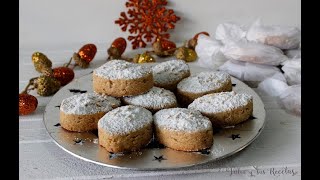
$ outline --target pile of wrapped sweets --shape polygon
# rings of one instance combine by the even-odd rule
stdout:
[[[224,71],[248,84],[249,86],[257,88],[261,93],[276,97],[279,103],[288,112],[300,116],[301,114],[301,32],[298,28],[294,27],[267,25],[262,24],[260,20],[256,20],[251,26],[246,26],[231,22],[218,25],[214,37],[203,35],[198,36],[198,43],[195,49],[199,58],[195,63],[199,66],[216,70]]]

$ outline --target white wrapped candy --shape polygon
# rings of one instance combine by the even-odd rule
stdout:
[[[223,23],[218,25],[216,30],[215,37],[216,39],[221,41],[225,44],[226,44],[231,41],[237,41],[243,39],[245,39],[246,35],[246,28],[235,23],[229,22],[227,23]]]
[[[290,86],[284,91],[280,94],[279,99],[279,103],[282,107],[286,109],[287,112],[292,113],[295,115],[301,116],[301,84],[297,85]]]
[[[288,57],[284,55],[282,51],[278,48],[259,43],[246,41],[238,41],[236,42],[231,42],[227,44],[222,48],[221,47],[221,51],[225,56],[227,58],[233,60],[250,62],[251,63],[261,64],[272,65],[277,66],[288,59]]]
[[[222,46],[223,46],[221,42],[217,40],[215,40],[205,35],[199,35],[198,38],[197,43],[197,47],[196,45],[195,50],[198,56],[198,60],[193,64],[199,65],[198,66],[212,69],[216,69],[221,65],[227,61],[227,60],[223,54],[220,50]]]
[[[282,68],[283,72],[284,70],[284,75],[286,78],[289,85],[301,84],[301,58],[296,58],[294,59],[289,60],[285,62]]]
[[[294,58],[301,58],[301,49],[294,49],[290,50],[286,50],[285,53],[286,56],[291,59]]]
[[[301,32],[298,28],[294,27],[274,26],[266,26],[261,24],[260,20],[256,20],[258,21],[254,22],[247,32],[246,37],[249,41],[252,41],[262,43],[280,48],[281,49],[294,49],[299,47],[299,44],[301,40]]]
[[[292,113],[299,116],[301,115],[301,87],[300,83],[299,85],[288,86],[285,81],[283,74],[279,73],[278,73],[273,76],[269,78],[266,79],[259,84],[257,90],[267,95],[276,97],[281,107],[285,109],[288,113]]]
[[[237,78],[240,80],[244,81],[250,85],[250,86],[254,87],[260,82],[267,78],[272,76],[277,73],[280,73],[280,69],[276,67],[267,65],[255,64],[246,62],[236,61],[232,61],[230,60],[226,62],[226,63],[219,67],[219,70],[224,71]]]
[[[286,80],[283,74],[279,72],[268,78],[267,78],[258,85],[257,90],[259,90],[261,92],[270,96],[278,96],[288,88],[288,86],[286,82]]]

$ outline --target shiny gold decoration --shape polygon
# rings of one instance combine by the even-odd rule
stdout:
[[[178,59],[185,60],[187,62],[192,62],[196,60],[197,59],[197,55],[195,51],[192,49],[184,47],[181,47],[177,49],[175,53],[175,57]]]
[[[42,96],[48,96],[52,95],[58,91],[61,85],[61,83],[56,79],[52,77],[43,75],[38,78],[37,77],[36,83],[37,93]]]
[[[32,61],[35,67],[36,71],[40,72],[41,73],[45,72],[49,72],[51,71],[52,63],[50,59],[48,58],[47,57],[47,56],[40,52],[36,52],[32,54]]]
[[[149,63],[156,62],[154,57],[153,57],[148,53],[147,52],[142,54],[138,54],[133,58],[133,62],[136,63]]]

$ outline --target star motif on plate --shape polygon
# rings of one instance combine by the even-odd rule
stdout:
[[[228,137],[233,139],[231,140],[234,140],[238,138],[242,138],[240,136],[240,134],[233,134],[230,136]]]
[[[161,162],[163,160],[168,160],[162,157],[164,156],[162,155],[158,157],[156,156],[154,156],[155,160],[154,158],[153,161],[158,160],[156,161]]]
[[[62,124],[58,123],[54,125],[55,127],[62,126],[60,125]]]
[[[81,145],[85,142],[83,140],[79,138],[76,138],[72,141],[74,141],[74,145],[77,144]]]

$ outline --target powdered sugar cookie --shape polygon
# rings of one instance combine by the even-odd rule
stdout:
[[[186,62],[182,60],[171,60],[169,61],[163,62],[157,65],[156,65],[152,68],[154,80],[154,84],[155,86],[164,88],[170,90],[175,90],[178,83],[183,79],[190,76],[190,70],[188,64],[184,63]]]
[[[165,109],[161,110],[154,114],[155,134],[156,139],[162,144],[168,147],[176,150],[187,151],[197,151],[203,149],[210,148],[213,143],[213,136],[212,125],[209,119],[201,114],[200,112],[188,109],[182,108],[172,108],[170,109]]]
[[[99,119],[106,113],[114,108],[119,107],[121,103],[120,100],[113,97],[101,95],[94,93],[85,93],[83,94],[75,95],[70,97],[63,100],[60,107],[60,123],[62,127],[68,130],[73,131],[82,132],[97,129],[97,124]]]
[[[154,113],[158,111],[158,110],[170,108],[177,107],[177,101],[175,96],[174,93],[168,90],[162,88],[156,87],[152,87],[147,93],[135,96],[131,96],[123,97],[123,102],[126,104],[134,105],[143,107],[149,110]]]
[[[99,144],[104,147],[110,152],[117,152],[136,151],[142,148],[148,144],[151,140],[153,133],[152,128],[153,124],[153,120],[151,112],[144,108],[132,105],[128,105],[117,108],[109,112],[99,120],[98,124],[98,128]]]
[[[247,94],[241,93],[237,93],[233,92],[224,92],[205,95],[193,101],[188,107],[189,109],[196,110],[200,111],[201,113],[209,118],[214,126],[223,127],[229,126],[233,126],[246,120],[252,115],[253,109],[253,101],[252,96]]]
[[[212,71],[214,72],[202,72],[184,79],[177,85],[177,95],[178,101],[182,106],[186,106],[190,104],[193,100],[206,94],[219,92],[230,91],[232,90],[232,84],[230,75],[226,73],[217,71]]]
[[[153,76],[151,70],[151,68],[137,64],[128,62],[123,60],[111,60],[106,63],[102,66],[94,70],[93,75],[93,88],[95,92],[112,96],[117,97],[136,95],[145,93],[153,87]]]

